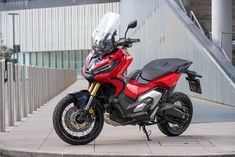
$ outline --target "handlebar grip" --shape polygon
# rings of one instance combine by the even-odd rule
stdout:
[[[197,74],[196,77],[201,78],[202,78],[202,75]]]
[[[129,42],[133,43],[138,42],[140,42],[140,39],[129,39],[128,38]]]

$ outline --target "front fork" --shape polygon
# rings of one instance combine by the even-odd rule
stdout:
[[[89,88],[88,90],[90,94],[90,96],[87,104],[84,109],[86,111],[89,109],[93,101],[94,97],[96,97],[98,91],[101,85],[99,82],[93,82]]]

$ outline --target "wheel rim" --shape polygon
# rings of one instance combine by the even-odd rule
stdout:
[[[87,121],[81,122],[78,121],[78,118],[81,113],[81,110],[77,108],[74,104],[75,103],[71,103],[67,105],[66,105],[64,109],[61,113],[60,126],[64,133],[69,137],[75,139],[80,139],[89,137],[96,129],[97,127],[97,121],[100,119],[95,116],[96,114],[96,113],[93,115],[85,115],[90,117],[86,117],[87,119]]]

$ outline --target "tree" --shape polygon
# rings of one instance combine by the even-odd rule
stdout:
[[[12,55],[13,50],[9,48],[5,45],[3,43],[2,35],[0,32],[0,59],[10,59],[11,57],[11,53]]]

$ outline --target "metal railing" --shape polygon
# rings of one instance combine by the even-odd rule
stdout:
[[[222,54],[224,55],[228,62],[232,62],[231,61],[227,54],[223,48],[221,48]]]
[[[189,12],[189,16],[190,18],[196,26],[200,29],[203,34],[205,34],[204,30],[203,29],[196,16],[192,10]],[[183,11],[186,15],[188,15],[183,3],[182,2],[181,0],[178,0],[176,1],[179,6]]]
[[[181,8],[186,15],[187,13],[187,12],[181,0],[178,0],[176,1]]]
[[[197,24],[195,25],[200,29],[203,34],[205,34],[205,33],[203,29],[198,20],[193,11],[188,12],[191,13],[189,15],[190,19],[195,23],[193,24]]]
[[[27,117],[30,113],[31,114],[55,96],[57,95],[70,85],[76,81],[76,71],[71,69],[60,69],[30,66],[8,63],[7,64],[7,79],[5,75],[5,63],[0,61],[0,131],[4,132],[6,130],[6,126],[14,126],[16,121],[21,121],[23,117]]]
[[[223,45],[224,35],[228,35],[232,34],[230,35],[235,34],[235,32],[222,32],[221,34],[221,38],[219,46],[218,44],[218,49],[219,47],[222,53],[228,61],[228,62],[232,62],[232,61],[228,56],[224,49]],[[213,39],[212,38],[212,32],[208,32],[209,36],[209,38],[212,42]],[[231,45],[233,45],[232,42]]]
[[[235,32],[222,32],[221,35],[221,41],[220,45],[221,49],[223,49],[223,45],[224,35],[231,35],[235,34]],[[232,43],[231,42],[231,44],[232,44]]]
[[[222,32],[221,35],[220,47],[224,55],[228,61],[232,63],[233,62],[228,56],[224,49],[223,44],[224,39],[224,35],[231,35],[235,34],[235,32]],[[232,46],[232,43],[231,44]]]

